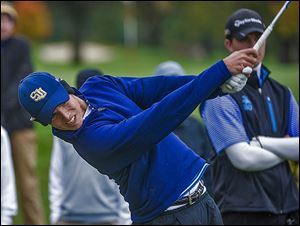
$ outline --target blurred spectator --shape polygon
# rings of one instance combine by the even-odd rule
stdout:
[[[59,225],[74,224],[84,224],[119,225],[131,224],[129,208],[128,204],[120,193],[118,185],[114,181],[109,179],[106,175],[103,175],[81,158],[70,143],[68,143],[56,137],[54,137],[49,179],[49,197],[51,214],[50,219],[51,223]],[[101,71],[94,69],[87,69],[79,72],[76,79],[76,83],[78,88],[83,84],[85,80],[94,75],[102,75]]]
[[[77,76],[76,79],[76,85],[78,89],[79,89],[86,80],[90,77],[96,75],[101,75],[103,74],[100,70],[91,68],[89,69],[85,69],[80,71]]]
[[[1,225],[13,225],[13,218],[17,213],[17,202],[16,197],[15,178],[12,160],[11,153],[11,149],[8,135],[5,129],[1,125]]]
[[[44,224],[44,218],[38,184],[38,179],[36,173],[36,156],[37,152],[36,135],[34,131],[32,122],[29,121],[30,116],[21,106],[18,101],[18,84],[20,80],[33,71],[30,56],[30,49],[28,43],[25,39],[14,35],[14,31],[18,16],[16,11],[10,3],[6,2],[1,2],[1,122],[3,126],[8,132],[10,139],[16,176],[16,181],[21,199],[21,208],[24,216],[25,224]]]
[[[181,125],[178,126],[174,132],[179,138],[201,157],[207,160],[211,158],[213,154],[213,150],[210,143],[206,132],[204,127],[197,119],[190,115]],[[154,75],[185,75],[185,71],[180,64],[174,61],[165,61],[158,65],[155,69]],[[209,166],[203,176],[203,180],[208,192],[212,197],[212,174]]]
[[[171,75],[185,75],[185,71],[184,70],[180,64],[174,61],[167,61],[160,63],[155,69],[154,75],[158,76],[159,75],[166,75],[164,76]]]

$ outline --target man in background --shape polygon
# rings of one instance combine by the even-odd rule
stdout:
[[[16,181],[20,196],[21,208],[25,222],[25,224],[44,224],[44,217],[39,190],[38,179],[36,173],[37,149],[36,136],[32,122],[28,120],[29,116],[21,106],[18,101],[18,86],[19,80],[23,78],[33,70],[30,55],[30,49],[28,43],[25,39],[14,35],[15,26],[17,21],[17,12],[9,2],[1,2],[1,122],[3,126],[7,131],[10,139],[16,176]]]

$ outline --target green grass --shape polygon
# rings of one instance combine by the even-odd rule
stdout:
[[[130,49],[125,49],[121,47],[115,46],[112,47],[116,56],[112,61],[107,63],[74,65],[68,64],[67,65],[49,64],[40,61],[38,54],[38,46],[34,46],[34,50],[33,52],[35,69],[38,71],[46,71],[64,79],[72,85],[74,85],[75,78],[75,74],[81,69],[89,67],[97,68],[101,70],[106,74],[118,76],[120,75],[133,76],[135,77],[151,75],[158,64],[166,60],[175,60],[182,64],[187,74],[197,74],[199,73],[212,64],[226,55],[218,53],[216,57],[199,59],[185,57],[162,49],[146,48],[140,48],[136,50]],[[47,221],[49,224],[48,186],[48,172],[49,168],[52,144],[52,139],[51,128],[42,126],[36,123],[36,131],[38,135],[38,175],[40,180],[40,184],[43,204]],[[299,64],[286,65],[280,64],[273,60],[266,59],[265,63],[273,73],[270,75],[275,79],[291,88],[299,104]],[[19,213],[15,219],[15,224],[19,225],[24,223],[19,209]],[[198,112],[194,111],[193,115],[200,120]]]

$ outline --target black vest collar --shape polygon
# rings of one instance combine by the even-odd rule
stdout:
[[[258,77],[257,77],[256,73],[251,73],[251,75],[248,79],[247,84],[253,87],[254,88],[259,88],[261,87],[259,83]],[[270,71],[270,70],[263,65],[262,65],[260,70],[262,81],[262,85],[263,85],[265,81],[269,76],[271,72]]]

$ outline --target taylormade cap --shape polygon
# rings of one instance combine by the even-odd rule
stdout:
[[[225,37],[228,38],[235,38],[239,40],[240,40],[246,37],[249,33],[256,32],[263,33],[265,29],[265,26],[260,15],[256,12],[252,10],[243,8],[234,12],[228,19],[225,28]]]
[[[64,103],[69,100],[69,94],[61,83],[59,79],[50,74],[46,72],[35,72],[30,74],[22,80],[21,80],[18,88],[19,100],[21,104],[29,113],[33,118],[30,120],[35,120],[39,122],[45,126],[51,123],[52,117],[53,112],[57,106]]]
[[[185,74],[184,70],[180,64],[174,61],[166,61],[158,65],[155,69],[154,75],[183,75]]]

